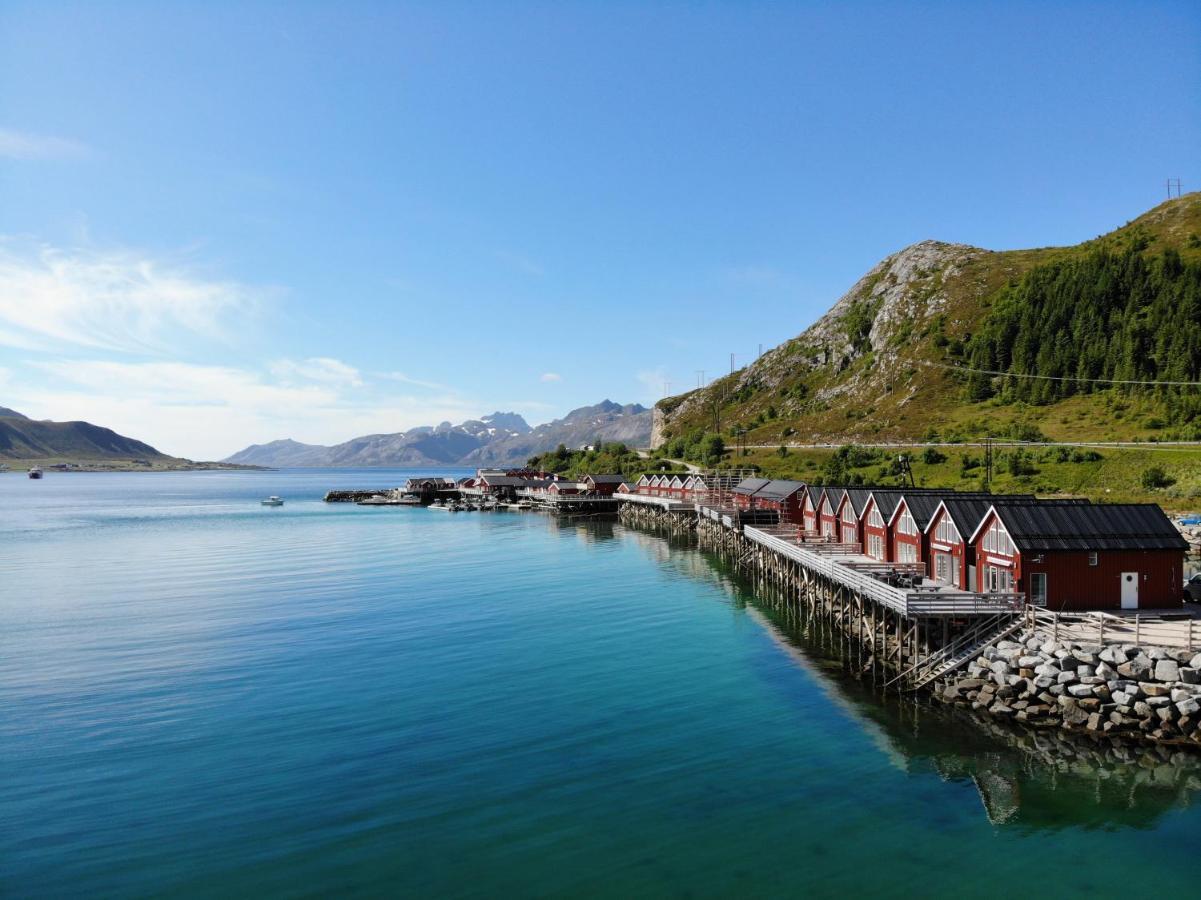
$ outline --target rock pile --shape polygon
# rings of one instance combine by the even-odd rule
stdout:
[[[1053,640],[1042,634],[1029,633],[1017,640],[1004,640],[986,649],[969,665],[966,676],[946,685],[940,696],[948,702],[970,704],[972,708],[996,717],[1038,725],[1052,725],[1104,734],[1137,736],[1156,741],[1192,742],[1201,745],[1201,653],[1125,644],[1100,645]]]

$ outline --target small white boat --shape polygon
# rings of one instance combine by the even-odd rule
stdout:
[[[40,467],[34,466],[28,470],[28,478],[37,480],[43,478],[43,471]]]
[[[261,500],[261,505],[266,506],[275,507],[284,506],[284,501],[280,496],[273,495],[265,499]]]

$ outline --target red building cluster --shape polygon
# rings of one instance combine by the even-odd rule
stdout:
[[[996,495],[915,488],[816,486],[793,481],[745,478],[729,495],[736,509],[778,509],[782,524],[795,526],[798,541],[842,544],[847,552],[858,552],[880,562],[922,566],[929,580],[968,592],[1020,592],[1033,604],[1059,610],[1138,609],[1179,608],[1182,603],[1183,554],[1189,547],[1163,511],[1154,504],[1093,504],[1081,499],[1039,500],[1030,495]]]

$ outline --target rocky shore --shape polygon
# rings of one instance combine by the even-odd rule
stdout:
[[[987,648],[967,666],[966,676],[951,680],[938,694],[943,701],[965,705],[999,719],[1166,743],[1201,745],[1201,653],[1158,647],[1142,647],[1130,644],[1094,644],[1057,640],[1033,630]]]

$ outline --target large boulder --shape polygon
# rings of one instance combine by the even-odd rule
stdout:
[[[1179,680],[1179,665],[1175,659],[1160,659],[1155,663],[1154,673],[1156,680],[1163,682],[1173,682]]]
[[[1152,670],[1152,662],[1146,657],[1140,655],[1118,665],[1117,668],[1118,673],[1124,677],[1138,681],[1146,681]]]
[[[1143,681],[1138,684],[1141,691],[1148,697],[1153,697],[1166,696],[1169,692],[1169,687],[1164,684]]]
[[[1180,681],[1189,684],[1201,684],[1201,667],[1181,667],[1179,671]]]
[[[1091,697],[1095,694],[1093,686],[1084,684],[1067,685],[1067,690],[1068,694],[1076,698]]]
[[[1193,717],[1201,711],[1201,703],[1198,703],[1197,699],[1193,697],[1189,697],[1175,702],[1175,706],[1181,716]]]

